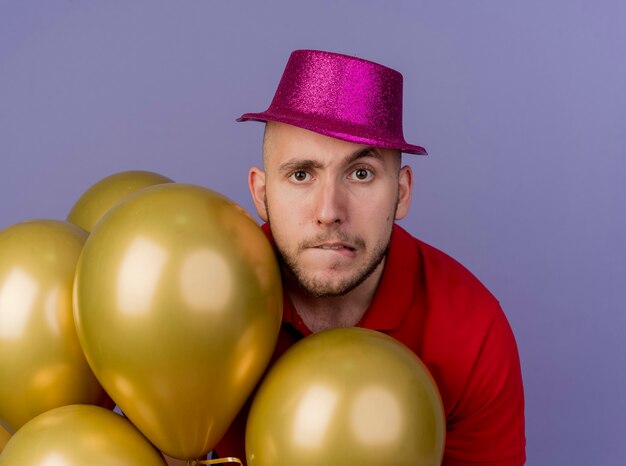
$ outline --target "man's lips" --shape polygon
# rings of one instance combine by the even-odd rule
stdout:
[[[326,243],[316,244],[311,246],[311,249],[322,251],[333,254],[339,254],[346,257],[356,257],[356,248],[349,244],[337,242],[324,242]]]
[[[363,239],[358,236],[352,236],[339,231],[334,235],[318,235],[320,236],[310,238],[300,243],[299,248],[302,251],[306,250],[323,251],[329,253],[339,253],[347,257],[356,257],[359,251],[365,251],[365,243]]]
[[[350,245],[349,244],[332,242],[334,243],[325,243],[314,246],[316,248],[330,250],[340,250],[345,249],[351,251],[355,251],[356,249]]]

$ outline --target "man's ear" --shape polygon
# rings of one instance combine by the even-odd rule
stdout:
[[[411,167],[405,166],[400,169],[398,183],[398,202],[395,215],[395,220],[400,220],[407,215],[410,207],[412,192],[412,186],[413,180]]]
[[[266,189],[265,174],[263,170],[257,167],[252,167],[249,171],[248,183],[251,195],[258,215],[264,222],[268,222],[268,214],[266,208],[265,198],[266,194]]]

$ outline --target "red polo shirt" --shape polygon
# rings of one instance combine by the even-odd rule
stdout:
[[[447,425],[444,466],[478,465],[501,466],[519,466],[525,463],[524,396],[518,352],[512,331],[496,299],[467,269],[442,252],[414,238],[399,226],[395,224],[382,278],[372,303],[357,326],[381,331],[402,342],[419,356],[429,369],[438,386],[443,401]],[[274,355],[274,360],[300,339],[311,334],[287,296],[284,295],[283,323]],[[245,420],[250,402],[244,408],[216,449],[221,456],[237,456],[244,460]],[[270,237],[268,227],[264,226],[265,231]]]

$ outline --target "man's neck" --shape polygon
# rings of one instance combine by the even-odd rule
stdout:
[[[383,260],[369,277],[361,284],[343,296],[322,298],[310,296],[297,286],[286,282],[286,290],[295,307],[296,311],[310,330],[314,333],[331,328],[344,327],[351,327],[357,325],[371,304],[379,284],[384,268],[385,260]]]

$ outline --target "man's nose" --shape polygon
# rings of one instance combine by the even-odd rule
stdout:
[[[320,183],[316,201],[316,221],[318,225],[324,225],[341,224],[346,220],[347,210],[347,194],[341,184],[334,181],[329,180],[324,183]]]

